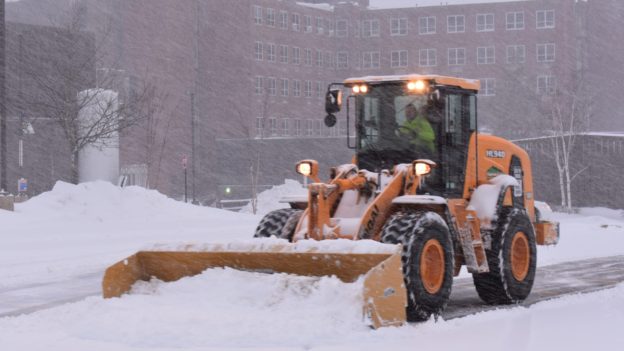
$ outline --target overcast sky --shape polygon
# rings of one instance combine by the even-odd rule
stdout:
[[[520,1],[518,0],[370,0],[370,7],[381,8],[408,7],[419,6],[431,6],[443,4],[447,4],[450,5],[454,4],[477,3],[507,2],[510,1]]]

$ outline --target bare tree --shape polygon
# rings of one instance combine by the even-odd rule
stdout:
[[[248,171],[250,192],[250,204],[252,208],[252,213],[256,215],[258,208],[258,194],[260,190],[259,183],[261,171],[261,161],[262,155],[261,148],[258,142],[266,136],[266,123],[269,119],[270,114],[272,109],[270,95],[264,88],[262,92],[259,110],[257,116],[260,120],[254,121],[249,121],[249,116],[241,111],[238,106],[233,106],[233,110],[237,117],[238,125],[242,138],[242,140],[245,144],[245,166]]]
[[[551,135],[552,155],[555,161],[558,173],[561,197],[561,205],[564,210],[572,211],[572,195],[571,186],[576,177],[589,167],[575,164],[571,160],[578,136],[588,130],[589,121],[591,117],[591,97],[587,91],[582,88],[583,84],[577,84],[577,87],[569,91],[565,91],[557,90],[550,105],[551,109],[548,117],[552,124]]]
[[[48,36],[32,37],[31,41],[42,47],[46,48],[49,56],[38,65],[27,67],[24,71],[36,88],[36,93],[29,96],[29,101],[38,107],[42,114],[57,122],[67,143],[71,159],[71,181],[77,183],[79,179],[79,153],[88,146],[104,146],[110,144],[120,132],[143,121],[148,116],[155,113],[156,104],[159,97],[154,86],[146,76],[142,79],[129,75],[125,71],[111,68],[104,68],[107,56],[106,42],[110,32],[109,24],[97,29],[97,41],[94,33],[85,31],[87,11],[84,1],[73,2],[66,18],[60,23],[50,28]],[[112,89],[118,94],[111,94]]]

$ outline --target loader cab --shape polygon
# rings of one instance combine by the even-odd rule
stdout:
[[[351,93],[347,100],[348,111],[355,127],[355,140],[351,141],[356,151],[358,168],[375,172],[418,159],[429,159],[437,163],[438,167],[428,176],[419,191],[425,193],[453,198],[462,197],[470,137],[477,127],[476,104],[476,89],[467,89],[460,86],[440,84],[434,79],[408,79],[395,81],[362,81],[346,85],[351,88]]]

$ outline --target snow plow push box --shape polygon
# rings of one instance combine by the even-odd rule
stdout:
[[[262,245],[263,251],[230,251],[214,248],[199,250],[188,248],[184,251],[141,251],[113,265],[106,270],[103,281],[103,298],[118,297],[130,291],[134,283],[141,280],[148,281],[153,278],[168,282],[177,280],[183,277],[197,275],[209,268],[231,268],[246,271],[269,273],[284,273],[305,276],[335,276],[345,283],[359,282],[363,287],[362,298],[364,315],[374,328],[402,325],[406,320],[405,308],[407,299],[402,271],[400,246],[390,246],[391,252],[377,253],[353,253],[339,252],[311,247],[303,249],[291,243],[272,246]]]

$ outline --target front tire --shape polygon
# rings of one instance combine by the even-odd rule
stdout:
[[[400,242],[403,246],[402,258],[404,278],[408,297],[407,320],[413,322],[428,320],[432,314],[438,316],[447,305],[451,293],[454,259],[452,242],[448,228],[443,220],[438,214],[431,212],[417,212],[413,213],[396,213],[389,219],[382,232],[382,242],[395,243]]]
[[[486,251],[490,271],[487,273],[473,274],[473,280],[477,291],[481,299],[488,304],[508,304],[520,302],[527,298],[532,289],[536,271],[536,242],[534,230],[528,215],[524,209],[506,208],[501,213],[499,222],[495,230],[492,234],[492,240],[491,249]]]
[[[288,208],[286,209],[280,209],[270,212],[263,217],[256,229],[254,236],[254,238],[261,238],[275,236],[273,237],[285,239],[291,241],[296,227],[303,213],[302,210]]]

